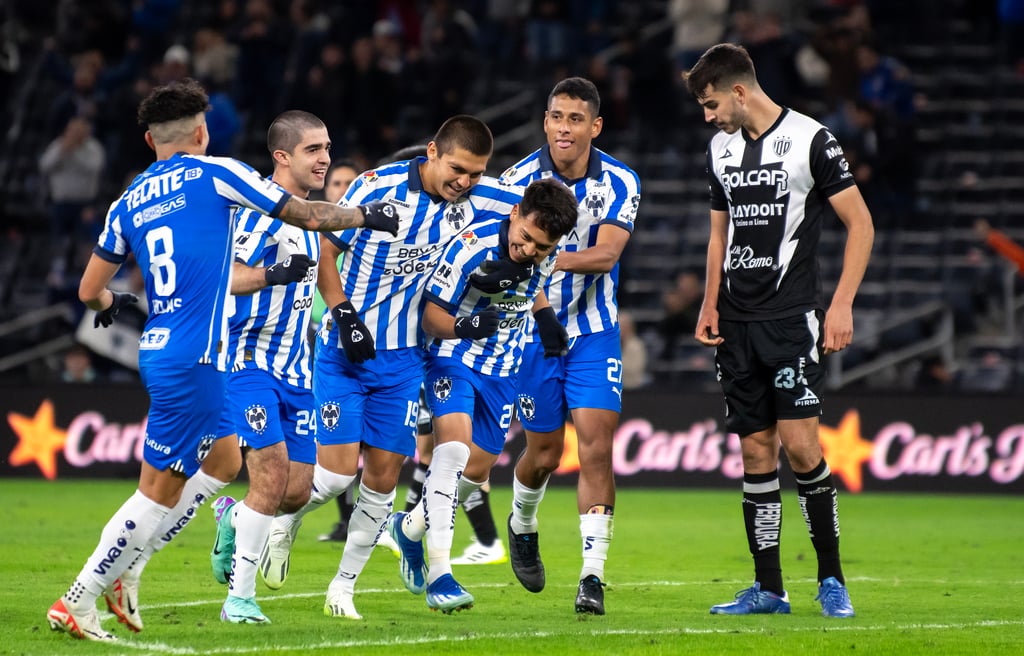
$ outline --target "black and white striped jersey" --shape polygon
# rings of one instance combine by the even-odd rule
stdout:
[[[712,210],[727,211],[729,216],[727,245],[718,308],[721,319],[748,321],[783,318],[823,307],[816,255],[827,198],[855,184],[841,146],[826,127],[806,115],[784,108],[778,120],[759,139],[753,140],[741,129],[731,135],[721,131],[710,140],[707,156]]]

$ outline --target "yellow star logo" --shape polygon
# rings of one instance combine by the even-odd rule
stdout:
[[[825,458],[832,472],[838,474],[848,489],[854,493],[862,491],[862,464],[872,457],[874,446],[872,442],[864,440],[861,435],[859,415],[856,410],[850,410],[844,415],[837,428],[833,429],[824,425],[819,426],[819,435]]]
[[[56,454],[63,449],[66,442],[66,432],[57,428],[54,424],[54,410],[52,402],[48,399],[43,401],[33,418],[13,412],[8,413],[7,418],[10,425],[19,438],[19,442],[9,457],[9,461],[12,466],[21,466],[35,462],[46,478],[52,480],[56,478],[57,470]]]
[[[555,471],[556,474],[568,474],[580,471],[580,465],[578,451],[578,438],[576,430],[572,424],[567,424],[565,428],[564,444],[563,451],[558,468]]]

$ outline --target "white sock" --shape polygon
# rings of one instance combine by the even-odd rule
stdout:
[[[512,514],[510,524],[513,532],[517,534],[533,533],[538,531],[537,511],[546,491],[547,478],[539,489],[530,488],[524,485],[514,476],[513,490]]]
[[[132,562],[152,537],[158,526],[170,509],[149,499],[137,489],[113,515],[102,530],[99,542],[94,551],[87,560],[85,565],[64,597],[66,605],[72,610],[93,608],[97,599],[104,589],[113,583]]]
[[[213,497],[228,484],[199,470],[187,480],[178,503],[173,507],[163,519],[143,551],[122,575],[121,579],[139,581],[143,571],[150,559],[170,543],[194,518],[200,506]]]
[[[404,534],[410,539],[414,541],[421,541],[426,533],[426,519],[423,498],[422,495],[419,502],[407,514],[400,526]]]
[[[331,587],[338,587],[350,593],[354,591],[356,580],[370,557],[393,506],[395,491],[388,493],[377,492],[360,483],[359,496],[354,507],[349,523],[348,535],[337,574],[332,582]]]
[[[324,468],[317,462],[314,467],[312,492],[309,499],[303,507],[293,513],[279,515],[275,518],[273,528],[285,530],[294,538],[305,515],[329,502],[344,493],[352,484],[356,477],[352,475],[339,474]]]
[[[229,594],[237,597],[250,598],[255,596],[255,586],[260,554],[269,537],[273,516],[259,513],[246,506],[244,500],[235,504],[232,509],[232,524],[235,529],[235,545],[232,561],[232,572],[229,582]]]
[[[426,551],[429,564],[428,585],[445,574],[451,574],[450,555],[453,540],[454,524],[458,502],[458,482],[469,459],[470,451],[468,446],[460,442],[448,442],[435,447],[432,460],[424,486],[423,502],[426,525]]]
[[[595,514],[580,514],[580,530],[582,541],[582,547],[583,565],[581,571],[580,580],[592,574],[604,581],[604,567],[613,531],[613,515]]]

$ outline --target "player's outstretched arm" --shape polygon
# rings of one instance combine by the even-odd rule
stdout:
[[[490,305],[475,314],[459,316],[452,316],[442,307],[431,301],[427,301],[424,308],[422,323],[423,329],[427,334],[440,339],[485,339],[496,334],[499,322],[499,313],[496,307]]]
[[[311,201],[291,196],[278,215],[283,221],[307,230],[323,232],[335,232],[360,227],[387,232],[394,236],[398,229],[398,215],[393,206],[381,201],[373,201],[355,208],[345,207],[324,201]]]
[[[238,261],[233,263],[231,290],[232,295],[250,295],[269,286],[278,285],[286,285],[298,282],[305,278],[310,267],[316,266],[317,262],[303,254],[295,254],[288,257],[285,261],[276,263],[268,267],[252,267]]]
[[[138,299],[134,294],[115,292],[107,289],[107,285],[120,268],[120,264],[110,262],[93,254],[80,281],[79,298],[88,307],[96,312],[94,327],[106,327],[110,326],[121,308],[132,303],[136,303]]]

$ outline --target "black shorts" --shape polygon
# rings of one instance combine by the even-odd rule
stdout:
[[[823,331],[823,312],[811,311],[805,314],[776,320],[748,322],[719,320],[719,334],[725,340],[716,349],[716,366],[726,402],[726,428],[742,437],[768,428],[781,419],[798,419],[820,416],[822,394],[826,372],[822,359]]]

